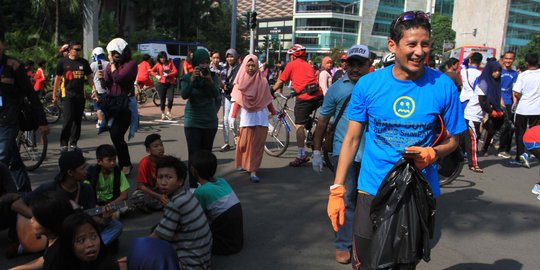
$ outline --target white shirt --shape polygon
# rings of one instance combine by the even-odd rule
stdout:
[[[97,61],[90,63],[90,67],[93,73],[93,80],[95,87],[96,90],[98,94],[103,94],[107,92],[107,89],[106,89],[102,87],[100,82],[96,75],[96,73],[98,70],[98,65]],[[104,72],[109,64],[109,62],[104,60],[100,60],[102,61],[102,69]]]
[[[241,107],[240,120],[240,127],[244,127],[263,126],[267,127],[268,125],[269,112],[267,108],[266,107],[256,112],[249,112]]]
[[[462,82],[462,89],[460,95],[460,101],[463,102],[469,100],[475,96],[473,87],[477,78],[481,75],[481,71],[474,67],[471,67],[467,69],[461,69],[460,73]]]
[[[522,95],[519,101],[516,109],[516,113],[522,115],[540,115],[540,69],[536,70],[528,70],[518,75],[517,80],[512,90]]]
[[[479,96],[485,96],[485,93],[478,85],[474,88],[473,95],[469,100],[464,110],[464,119],[476,122],[481,122],[484,117],[484,113],[485,114],[480,105],[479,98]]]

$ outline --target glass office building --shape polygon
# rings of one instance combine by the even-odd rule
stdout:
[[[524,46],[531,40],[534,35],[540,35],[540,1],[530,0],[512,0],[510,6],[508,17],[507,31],[506,32],[504,49],[507,50],[519,51],[520,47]]]
[[[294,36],[295,42],[303,45],[307,48],[308,52],[315,53],[329,52],[332,48],[340,46],[347,48],[357,43],[358,37],[358,31],[361,19],[359,15],[360,0],[340,0],[336,1],[314,0],[297,0],[295,4],[294,24],[295,31]]]

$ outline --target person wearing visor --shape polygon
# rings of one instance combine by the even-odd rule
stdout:
[[[349,147],[341,147],[334,183],[331,187],[327,210],[335,231],[344,226],[346,217],[344,199],[347,189],[347,172],[356,154],[362,138],[365,134],[365,147],[362,155],[360,172],[357,184],[357,196],[353,227],[353,243],[352,262],[353,269],[366,269],[372,260],[369,252],[373,230],[373,223],[370,217],[370,209],[372,201],[385,177],[394,165],[404,156],[413,160],[417,168],[421,170],[432,188],[435,198],[440,194],[439,182],[435,160],[451,153],[458,145],[458,134],[466,129],[457,89],[452,80],[441,73],[424,66],[426,57],[430,54],[431,36],[431,26],[428,15],[421,11],[409,11],[402,14],[392,22],[387,43],[389,51],[395,54],[395,65],[367,74],[359,79],[353,90],[346,114],[349,119],[347,132],[342,142]],[[434,124],[440,114],[449,134],[440,144],[433,146],[437,133]],[[412,264],[391,266],[395,269],[414,269],[417,262]],[[414,153],[404,155],[404,151]]]
[[[320,114],[314,134],[313,145],[313,158],[312,162],[313,168],[316,172],[321,172],[323,167],[323,159],[320,151],[323,137],[330,119],[334,116],[334,123],[335,131],[333,139],[333,150],[331,157],[334,167],[337,167],[339,155],[343,139],[347,130],[347,125],[348,119],[345,113],[352,92],[355,85],[360,78],[369,72],[369,68],[371,64],[369,57],[371,53],[366,45],[354,45],[348,51],[346,59],[345,72],[344,76],[330,87],[325,96],[323,104],[318,114]],[[359,147],[354,160],[354,166],[349,166],[345,180],[346,192],[344,196],[345,206],[345,219],[344,226],[340,227],[335,235],[336,261],[343,264],[349,263],[351,258],[350,253],[352,249],[352,229],[356,199],[356,182],[358,169],[363,147]]]

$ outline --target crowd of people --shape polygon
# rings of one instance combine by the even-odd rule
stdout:
[[[436,161],[455,151],[464,151],[470,171],[483,173],[478,158],[489,154],[492,146],[500,158],[511,159],[514,134],[516,149],[514,164],[530,168],[530,155],[539,156],[540,145],[540,78],[537,53],[526,54],[525,61],[527,70],[520,73],[513,70],[515,52],[507,51],[498,59],[483,60],[482,53],[473,53],[461,62],[453,57],[444,64],[444,72],[424,65],[430,56],[431,28],[429,16],[422,11],[408,11],[392,21],[388,44],[391,54],[383,58],[384,69],[374,71],[373,54],[366,45],[356,44],[340,56],[338,68],[330,56],[324,56],[320,69],[314,70],[304,46],[296,44],[288,50],[290,61],[282,68],[279,62],[273,70],[261,59],[252,53],[242,57],[232,48],[225,52],[223,63],[219,51],[197,49],[178,67],[161,51],[153,68],[149,54],[139,63],[134,62],[128,42],[120,38],[112,39],[104,49],[98,46],[92,50],[92,64],[80,56],[82,44],[75,41],[60,47],[61,56],[56,67],[53,91],[54,102],[61,102],[64,116],[60,140],[59,172],[55,179],[33,190],[15,145],[15,137],[18,131],[17,115],[23,98],[30,99],[42,135],[47,135],[49,129],[36,92],[43,91],[46,78],[41,61],[31,84],[23,64],[5,55],[4,29],[0,29],[1,90],[0,94],[0,195],[2,228],[9,228],[10,245],[6,254],[11,257],[30,251],[17,234],[15,226],[17,213],[29,220],[33,231],[45,237],[37,251],[46,251],[38,259],[12,269],[211,269],[211,254],[226,255],[240,252],[244,243],[242,209],[240,200],[225,179],[216,176],[217,160],[212,151],[218,127],[218,111],[223,110],[223,153],[235,149],[235,169],[247,172],[252,183],[259,183],[261,179],[257,172],[261,166],[270,119],[277,114],[271,95],[289,82],[295,94],[294,119],[297,154],[290,166],[299,167],[311,160],[315,172],[323,171],[322,140],[331,130],[331,161],[336,169],[334,183],[331,187],[327,209],[335,234],[335,261],[344,264],[352,263],[353,269],[368,269],[372,264],[374,225],[370,217],[370,208],[386,175],[401,158],[409,159],[423,173],[435,197],[440,195]],[[133,167],[125,137],[132,138],[137,131],[138,117],[135,89],[154,84],[154,77],[161,101],[161,120],[171,120],[175,88],[179,85],[181,98],[186,100],[184,115],[184,133],[189,157],[186,163],[166,153],[160,134],[149,134],[143,142],[148,155],[139,160],[135,192],[129,194],[129,176]],[[114,255],[123,226],[119,216],[134,203],[143,212],[162,212],[163,216],[149,236],[132,240],[127,257],[118,259]],[[83,85],[90,84],[98,115],[97,127],[100,132],[109,132],[112,144],[101,144],[95,151],[97,164],[89,167],[77,144],[81,134],[81,119],[86,100]],[[320,115],[314,135],[312,154],[305,148],[305,126],[316,109]],[[395,261],[401,269],[414,269],[418,261]],[[447,133],[439,139],[434,127],[441,120]],[[540,197],[540,181],[531,190]]]

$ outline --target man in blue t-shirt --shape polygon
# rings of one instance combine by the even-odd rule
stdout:
[[[331,86],[326,93],[323,104],[319,112],[320,116],[318,119],[313,141],[313,169],[317,172],[321,172],[323,165],[322,156],[320,152],[323,137],[328,125],[330,118],[334,117],[334,123],[335,131],[333,139],[333,151],[331,154],[332,163],[336,168],[343,139],[347,130],[347,124],[349,120],[346,115],[346,109],[355,84],[361,77],[368,73],[371,65],[370,56],[370,52],[367,46],[363,45],[354,45],[349,50],[346,58],[345,75]],[[350,252],[352,248],[352,230],[356,197],[356,180],[358,176],[358,169],[363,147],[359,147],[354,160],[354,166],[348,166],[345,182],[346,192],[344,196],[345,200],[345,219],[344,226],[340,227],[335,235],[336,261],[340,263],[346,264],[350,262]]]
[[[500,145],[498,149],[498,156],[505,158],[511,158],[511,155],[509,153],[511,149],[513,133],[514,133],[512,108],[513,104],[512,92],[514,83],[517,81],[518,74],[512,67],[515,57],[515,53],[512,51],[506,51],[501,57],[499,61],[503,68],[501,72],[501,96],[503,100],[505,107],[505,114],[506,118],[505,123],[501,129],[500,140]]]
[[[344,224],[344,205],[343,198],[346,190],[344,186],[347,167],[352,161],[363,135],[365,135],[365,147],[362,157],[360,175],[358,179],[358,193],[353,230],[353,269],[362,269],[370,261],[368,250],[373,232],[373,225],[370,218],[371,202],[384,178],[393,166],[401,157],[404,150],[419,152],[414,155],[408,155],[422,171],[432,188],[436,197],[440,194],[437,169],[433,163],[439,158],[450,154],[458,145],[458,134],[466,129],[457,89],[452,80],[441,73],[424,67],[425,58],[429,55],[431,42],[429,17],[422,11],[410,11],[402,14],[392,22],[388,46],[390,52],[395,53],[395,64],[381,70],[368,74],[361,78],[354,88],[347,114],[349,120],[348,129],[342,144],[348,146],[341,149],[334,185],[330,186],[330,195],[328,205],[328,214],[334,227]],[[435,125],[440,114],[450,135],[439,144],[433,147],[436,137]]]

